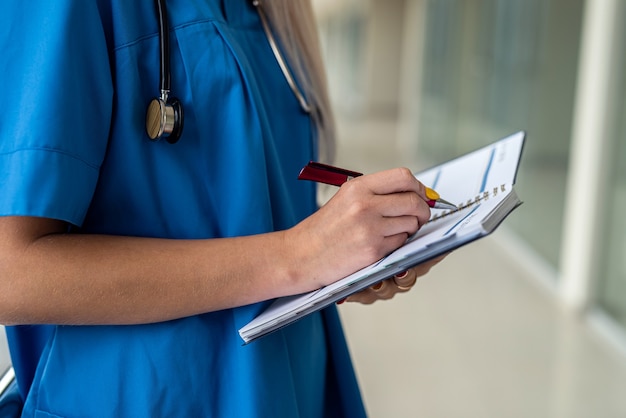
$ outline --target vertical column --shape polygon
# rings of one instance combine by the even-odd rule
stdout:
[[[425,65],[424,60],[424,50],[426,34],[426,18],[427,4],[426,0],[407,0],[405,9],[403,39],[401,52],[403,57],[400,63],[399,92],[398,145],[410,156],[417,156],[419,139],[419,117],[422,100],[421,88],[422,84],[422,72]]]
[[[576,100],[574,111],[569,173],[566,199],[560,270],[559,293],[566,306],[577,311],[583,311],[590,303],[595,276],[594,269],[599,228],[601,224],[599,218],[599,206],[605,193],[604,186],[607,175],[604,162],[608,147],[608,141],[613,124],[614,92],[612,88],[613,70],[616,66],[616,55],[615,46],[621,33],[623,0],[587,0],[585,7]]]
[[[372,0],[369,4],[367,31],[366,81],[366,107],[370,114],[385,116],[396,117],[398,109],[400,65],[402,58],[403,27],[405,7],[405,0]]]

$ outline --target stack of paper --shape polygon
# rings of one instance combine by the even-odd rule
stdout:
[[[446,253],[489,234],[521,203],[513,188],[525,137],[525,132],[519,132],[485,147],[417,174],[419,180],[436,191],[447,200],[459,206],[455,211],[432,209],[430,221],[425,225],[401,247],[381,260],[330,285],[312,292],[278,299],[256,318],[239,330],[240,336],[247,343],[289,324],[308,314],[323,308],[357,292],[430,259]]]

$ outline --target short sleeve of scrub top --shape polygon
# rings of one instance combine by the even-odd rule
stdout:
[[[159,92],[159,48],[157,23],[153,1],[82,1],[66,0],[22,2],[17,0],[6,3],[0,16],[1,71],[7,81],[7,108],[0,117],[0,216],[33,216],[65,220],[73,232],[179,239],[202,239],[257,234],[291,227],[315,210],[315,186],[296,181],[298,170],[316,155],[317,146],[309,117],[301,111],[276,62],[251,2],[242,0],[168,0],[171,33],[172,92],[184,105],[184,128],[180,143],[149,142],[144,129],[145,107]],[[365,414],[336,309],[332,307],[244,347],[236,331],[261,311],[268,302],[158,323],[128,326],[51,326],[37,325],[6,327],[21,394],[26,400],[23,416],[130,417],[359,417]]]

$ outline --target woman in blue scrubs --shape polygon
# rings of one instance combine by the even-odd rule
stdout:
[[[0,322],[6,325],[25,416],[98,417],[362,417],[365,413],[335,307],[328,308],[244,347],[237,332],[274,298],[309,291],[331,283],[372,262],[399,245],[429,217],[423,187],[404,168],[368,175],[349,182],[322,209],[316,209],[314,184],[295,180],[301,167],[317,157],[318,137],[327,142],[331,116],[324,113],[323,94],[310,94],[318,113],[305,113],[271,49],[256,6],[245,0],[169,0],[171,91],[184,106],[184,128],[179,142],[150,141],[145,131],[145,112],[150,99],[159,94],[159,26],[153,1],[12,1],[4,3],[0,23],[0,71],[5,81],[5,106],[0,118]],[[384,291],[368,290],[352,299],[366,303],[391,297],[429,269],[426,265],[384,285]],[[267,6],[293,19],[291,29],[313,22],[307,1],[276,0]]]

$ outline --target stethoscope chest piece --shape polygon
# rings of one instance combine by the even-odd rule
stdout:
[[[163,137],[171,144],[176,143],[180,138],[183,126],[183,109],[181,103],[175,98],[169,103],[161,98],[153,98],[147,108],[146,117],[146,131],[150,139],[155,141]]]
[[[174,98],[169,99],[170,93],[170,76],[169,29],[166,6],[165,0],[155,0],[155,6],[158,17],[160,52],[160,96],[151,100],[146,112],[146,132],[151,140],[155,141],[163,137],[171,144],[176,143],[180,138],[183,128],[183,110],[181,102]]]
[[[176,143],[180,138],[183,128],[183,110],[181,102],[175,98],[169,99],[170,91],[170,78],[169,27],[165,0],[154,0],[156,12],[158,17],[160,52],[160,96],[151,100],[146,113],[146,132],[151,140],[156,141],[163,137],[171,144]],[[277,43],[274,38],[260,0],[253,0],[253,5],[257,8],[263,28],[266,33],[270,46],[281,69],[285,78],[305,113],[311,113],[315,108],[308,102],[296,83],[287,64],[283,58]]]

